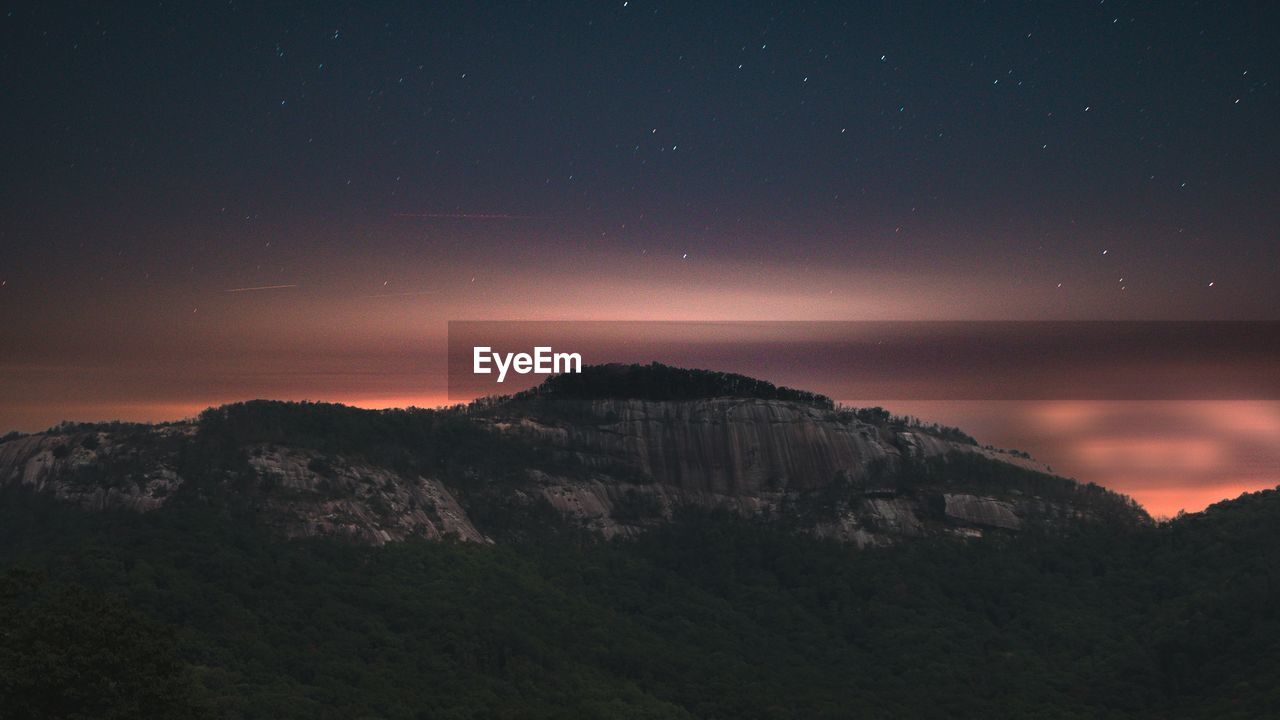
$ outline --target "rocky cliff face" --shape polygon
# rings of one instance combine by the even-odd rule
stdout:
[[[446,487],[439,481],[418,476],[407,477],[392,470],[342,458],[327,457],[317,452],[291,448],[254,447],[248,461],[258,479],[273,491],[265,493],[264,507],[288,536],[342,536],[376,544],[416,537],[434,539],[451,536],[463,541],[489,542],[471,523],[465,511]]]
[[[534,478],[543,498],[563,514],[606,536],[635,534],[651,524],[668,520],[683,505],[724,509],[746,516],[800,517],[816,534],[866,545],[883,545],[902,538],[941,534],[971,537],[990,532],[1019,531],[1026,524],[1059,524],[1088,519],[1091,511],[1068,500],[1049,500],[1022,492],[974,493],[976,485],[938,483],[935,487],[904,487],[894,471],[907,464],[960,452],[1033,474],[1048,473],[1048,468],[1030,458],[937,437],[915,428],[874,426],[842,413],[806,403],[746,398],[712,398],[680,402],[658,402],[629,399],[584,400],[558,404],[552,413],[517,405],[486,418],[496,430],[555,448],[592,473],[585,479],[540,473]]]
[[[606,472],[622,463],[643,482],[652,482],[687,493],[744,496],[815,489],[832,481],[838,474],[865,466],[871,461],[899,451],[886,443],[874,427],[829,422],[820,409],[789,402],[746,399],[721,398],[686,402],[651,402],[639,400],[605,400],[581,403],[582,414],[578,422],[549,423],[532,416],[495,423],[504,431],[518,433],[576,454],[587,466]]]
[[[915,430],[879,428],[819,407],[794,402],[745,398],[714,398],[681,402],[658,402],[614,399],[578,402],[571,419],[547,419],[518,411],[510,415],[496,414],[491,421],[497,429],[558,447],[601,472],[619,471],[620,465],[643,481],[676,488],[684,492],[740,496],[784,492],[809,492],[825,486],[841,477],[862,475],[874,461],[942,455],[953,451],[971,452],[1031,470],[1048,472],[1047,468],[1032,460],[972,445],[944,440]]]
[[[63,433],[53,432],[31,435],[0,443],[0,486],[20,486],[46,493],[88,509],[99,510],[118,507],[141,511],[158,509],[182,482],[175,469],[171,452],[158,451],[154,448],[194,433],[194,425],[158,426],[147,431],[148,443],[121,442],[115,433],[93,430]]]
[[[782,399],[717,397],[686,400],[582,399],[498,404],[446,416],[485,436],[509,440],[551,455],[556,461],[521,468],[516,483],[496,484],[479,469],[439,460],[451,440],[441,434],[399,442],[391,448],[410,456],[431,449],[441,475],[369,459],[372,453],[339,453],[304,432],[282,442],[238,441],[221,453],[229,458],[214,480],[252,496],[254,507],[286,536],[338,536],[378,544],[412,537],[490,542],[472,520],[474,498],[503,494],[508,503],[549,505],[567,520],[607,537],[631,535],[670,519],[685,507],[712,508],[791,523],[809,532],[862,545],[879,545],[930,535],[977,536],[1121,516],[1142,517],[1120,497],[1046,474],[1048,470],[1030,459],[936,436],[923,429],[887,423],[872,424],[821,405]],[[118,507],[144,512],[163,507],[197,475],[209,482],[196,449],[209,442],[196,422],[165,425],[67,429],[0,442],[0,486],[31,488],[93,510]],[[375,423],[387,416],[342,408],[342,412]],[[299,407],[300,418],[327,410]]]
[[[417,476],[408,476],[355,459],[335,458],[312,449],[254,446],[243,448],[260,511],[287,537],[336,536],[376,544],[416,537],[436,540],[450,535],[464,541],[489,542],[472,524],[452,494],[438,481]],[[145,428],[131,427],[122,432],[90,430],[42,433],[0,443],[0,486],[23,487],[46,493],[89,510],[122,508],[142,512],[162,508],[188,480],[179,473],[181,452],[198,436],[195,423],[179,423]]]

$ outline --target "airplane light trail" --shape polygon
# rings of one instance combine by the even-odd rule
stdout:
[[[426,218],[435,219],[478,219],[485,220],[489,219],[512,220],[542,220],[547,218],[543,216],[491,213],[493,214],[477,213],[468,214],[464,213],[394,213],[393,216],[398,217]]]
[[[295,288],[299,286],[295,284],[286,284],[282,285],[275,285],[251,287],[234,288],[225,290],[226,293],[235,293],[259,291],[282,289]]]

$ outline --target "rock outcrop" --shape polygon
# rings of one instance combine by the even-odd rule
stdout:
[[[572,420],[546,419],[521,413],[507,416],[497,413],[491,421],[497,429],[557,447],[575,455],[582,463],[606,473],[618,471],[621,464],[643,482],[652,482],[690,492],[735,496],[814,491],[844,476],[862,476],[875,460],[932,457],[960,450],[1039,472],[1048,472],[1046,467],[1030,459],[964,443],[953,442],[908,429],[889,430],[839,416],[838,412],[796,402],[742,398],[714,398],[680,402],[613,400],[582,401]]]
[[[525,398],[445,411],[399,411],[399,425],[378,426],[387,415],[333,406],[271,404],[236,406],[247,412],[288,411],[270,417],[271,441],[254,440],[226,413],[220,431],[192,422],[150,426],[71,426],[0,443],[0,487],[26,487],[93,510],[118,507],[144,512],[161,508],[194,482],[196,497],[214,485],[247,498],[284,536],[336,536],[374,544],[416,538],[490,542],[491,528],[474,522],[475,507],[545,504],[569,522],[606,537],[630,536],[675,517],[684,508],[719,509],[743,516],[777,520],[818,535],[866,546],[930,536],[970,537],[1115,517],[1141,519],[1143,513],[1124,498],[1056,477],[1030,458],[977,446],[896,421],[865,422],[852,413],[802,399],[711,397],[660,401],[622,398],[555,398],[553,403]],[[437,433],[436,427],[465,427],[473,442],[504,442],[491,452],[532,447],[532,459],[497,479],[483,456],[451,461],[447,444],[462,436]],[[374,443],[363,451],[344,441],[346,432],[367,433]],[[327,435],[312,432],[326,422],[345,423]],[[212,471],[201,453],[220,457]],[[426,434],[405,435],[405,426]]]
[[[1048,473],[1048,469],[1030,458],[937,437],[918,429],[874,426],[833,410],[800,402],[746,398],[712,398],[677,402],[618,399],[588,400],[557,404],[555,413],[542,413],[537,405],[498,407],[483,419],[500,432],[556,449],[592,473],[586,479],[537,473],[536,480],[541,496],[565,516],[607,537],[632,535],[657,522],[667,521],[683,506],[723,509],[744,516],[803,516],[806,509],[818,511],[810,529],[817,534],[863,545],[884,545],[903,538],[940,534],[972,537],[993,531],[1017,531],[1023,527],[1023,515],[1050,522],[1082,518],[1086,514],[1057,502],[1029,503],[965,493],[947,493],[945,487],[905,489],[891,471],[905,463],[962,452],[1035,473]]]
[[[144,445],[129,441],[122,441],[113,433],[93,430],[67,433],[51,432],[21,437],[0,444],[0,486],[23,486],[93,510],[120,508],[144,511],[160,508],[181,483],[169,453],[155,450],[157,446],[195,431],[191,425],[158,426],[147,431],[149,442]]]
[[[413,538],[438,539],[451,536],[464,541],[489,542],[472,524],[465,511],[440,481],[418,476],[406,477],[389,469],[352,459],[333,458],[309,449],[256,446],[244,448],[261,510],[286,537],[335,536],[376,544]],[[178,472],[178,453],[199,431],[195,423],[179,423],[148,427],[131,427],[125,432],[71,430],[30,435],[0,444],[0,486],[19,486],[48,494],[89,510],[124,509],[145,512],[161,508],[187,481]]]
[[[873,460],[898,452],[880,439],[877,428],[829,421],[824,410],[791,402],[732,398],[720,398],[685,402],[651,402],[640,400],[604,400],[582,403],[583,417],[575,423],[544,421],[534,416],[495,422],[498,428],[573,452],[585,465],[607,473],[622,463],[642,481],[677,488],[683,492],[730,496],[744,496],[815,489],[833,481],[839,473],[866,467]]]
[[[264,508],[274,516],[275,523],[290,537],[323,536],[343,536],[374,544],[411,538],[440,539],[451,536],[463,541],[489,542],[472,524],[466,513],[453,496],[439,481],[418,476],[407,477],[391,470],[345,459],[333,459],[316,452],[298,449],[256,447],[251,450],[249,462],[260,480],[273,490],[264,494]]]
[[[1022,528],[1022,518],[1015,512],[1013,504],[989,498],[965,494],[949,494],[944,494],[945,512],[947,517],[973,526],[1017,530]]]

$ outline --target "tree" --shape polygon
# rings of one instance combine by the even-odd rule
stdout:
[[[0,707],[8,720],[62,718],[116,720],[143,718],[203,718],[186,665],[179,660],[171,634],[113,597],[74,586],[52,586],[34,575],[11,570],[0,578]]]

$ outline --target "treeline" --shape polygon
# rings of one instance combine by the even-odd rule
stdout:
[[[551,377],[536,387],[507,398],[492,398],[479,401],[474,407],[482,409],[496,404],[546,397],[562,399],[629,399],[653,401],[680,401],[727,397],[790,401],[812,405],[826,409],[834,409],[834,402],[825,395],[775,385],[769,382],[738,374],[707,370],[678,368],[655,362],[649,364],[613,364],[582,367],[582,373],[569,373]]]
[[[417,409],[368,410],[337,404],[305,402],[251,401],[207,409],[198,417],[199,441],[232,452],[255,446],[272,445],[299,447],[334,455],[363,459],[410,475],[419,474],[447,480],[460,480],[480,475],[498,481],[521,479],[528,468],[541,469],[552,459],[519,439],[493,433],[458,411]]]
[[[1083,516],[1058,518],[1063,526],[1082,520],[1123,527],[1150,524],[1151,518],[1133,498],[1109,490],[1094,483],[1080,483],[1074,480],[1044,473],[989,458],[973,452],[952,451],[944,455],[921,458],[906,458],[897,463],[874,462],[869,471],[871,484],[892,484],[907,492],[926,487],[938,489],[961,488],[965,493],[990,495],[1001,498],[1033,497],[1048,503],[1056,503]]]
[[[420,409],[368,410],[336,404],[302,402],[252,401],[208,409],[199,416],[197,437],[181,450],[178,474],[187,479],[183,492],[218,496],[231,503],[253,503],[256,493],[265,489],[247,462],[247,454],[272,446],[303,448],[323,453],[312,468],[315,472],[326,468],[327,457],[366,461],[395,471],[408,479],[426,477],[443,481],[466,507],[473,522],[485,532],[542,532],[548,525],[540,507],[522,503],[512,489],[528,484],[531,469],[571,478],[584,476],[586,472],[572,457],[510,434],[494,432],[459,409],[433,410]]]
[[[842,422],[848,423],[854,420],[882,428],[898,428],[916,430],[949,441],[978,446],[977,440],[959,428],[936,423],[929,423],[910,415],[895,415],[881,407],[851,407],[840,405],[835,408],[835,418]]]
[[[340,718],[897,718],[901,717],[1268,718],[1280,702],[1280,495],[1271,491],[1160,526],[1090,526],[1067,538],[1029,534],[971,542],[936,540],[862,551],[719,513],[689,513],[634,540],[594,544],[567,536],[519,545],[407,543],[371,548],[326,541],[282,542],[248,525],[181,508],[136,514],[86,514],[52,504],[35,507],[12,495],[0,502],[0,565],[35,567],[52,575],[47,590],[0,591],[0,704],[6,718],[93,717]],[[172,704],[146,706],[152,683]],[[90,595],[62,597],[70,581]]]
[[[44,720],[48,718],[181,718],[195,720],[210,717],[203,690],[197,686],[192,666],[180,654],[173,629],[134,609],[120,596],[66,582],[51,582],[41,573],[11,569],[0,574],[0,679],[0,715],[9,720]]]

